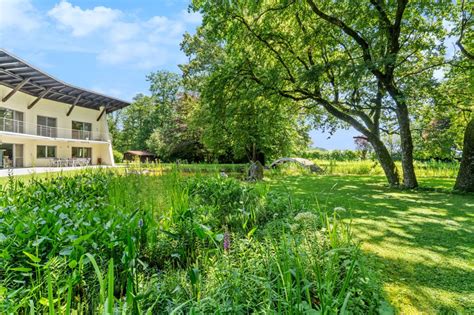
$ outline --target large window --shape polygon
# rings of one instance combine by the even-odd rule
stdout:
[[[57,120],[56,118],[41,116],[37,116],[37,135],[49,137],[57,137]]]
[[[38,145],[37,148],[37,158],[55,158],[56,156],[56,146],[50,146]]]
[[[24,120],[23,122],[24,117],[23,113],[13,110],[5,108],[0,107],[0,131],[5,131],[9,132],[22,133],[24,132]]]
[[[72,121],[72,138],[75,139],[91,139],[92,133],[92,125],[91,123],[75,121]]]
[[[92,158],[92,149],[87,147],[72,147],[72,157],[75,158]]]

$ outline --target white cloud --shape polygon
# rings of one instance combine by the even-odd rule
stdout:
[[[113,25],[110,29],[110,30],[108,34],[109,35],[109,39],[113,41],[114,42],[119,42],[128,40],[132,39],[140,33],[140,27],[138,24],[134,23],[118,22]]]
[[[187,60],[178,47],[184,32],[193,28],[201,21],[201,15],[197,13],[190,13],[185,10],[179,11],[169,16],[157,15],[146,19],[142,19],[134,13],[104,6],[86,7],[78,5],[70,0],[57,0],[55,5],[43,11],[34,7],[31,0],[0,0],[0,34],[2,38],[8,39],[8,44],[28,50],[34,45],[36,50],[56,52],[61,51],[74,52],[93,55],[102,64],[150,70],[160,67],[172,67]],[[22,32],[20,36],[14,36],[18,30]]]
[[[26,32],[31,31],[38,28],[41,24],[41,20],[38,13],[33,6],[29,0],[0,0],[0,31],[4,31],[11,28]]]
[[[49,11],[48,15],[53,18],[58,22],[60,27],[71,29],[74,36],[84,36],[100,29],[106,29],[111,27],[118,20],[122,13],[121,11],[101,6],[95,7],[92,9],[82,9],[78,6],[74,6],[70,3],[64,0],[63,0]]]

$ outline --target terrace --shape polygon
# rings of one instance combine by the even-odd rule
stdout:
[[[37,124],[27,123],[21,120],[10,119],[6,118],[0,118],[0,133],[12,135],[42,137],[58,139],[73,140],[100,141],[108,141],[109,135],[106,133],[95,132],[90,130],[73,129],[65,128],[53,127]]]

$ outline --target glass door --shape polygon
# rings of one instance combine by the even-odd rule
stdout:
[[[1,158],[0,165],[1,163],[1,168],[9,168],[13,167],[14,159],[14,145],[12,144],[2,143],[1,145],[0,143]]]
[[[24,116],[23,112],[20,112],[5,108],[0,108],[0,131],[5,131],[9,132],[22,133],[24,132],[24,121],[23,123]]]
[[[92,139],[92,125],[91,123],[75,121],[72,121],[72,138],[75,139],[85,139],[87,140]]]
[[[14,167],[23,167],[23,144],[15,144],[14,147],[13,158],[14,156]]]

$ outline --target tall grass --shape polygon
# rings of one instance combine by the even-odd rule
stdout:
[[[148,166],[146,173],[141,166],[123,171],[87,171],[73,176],[35,179],[28,183],[11,178],[0,190],[0,313],[60,314],[85,313],[101,314],[216,313],[303,313],[318,312],[325,314],[341,312],[375,313],[381,301],[376,283],[370,279],[357,246],[353,242],[348,225],[341,223],[336,213],[313,208],[290,197],[274,194],[263,184],[248,184],[217,175],[188,177],[175,168],[167,172],[160,172],[161,166]]]
[[[374,160],[363,160],[341,161],[335,160],[314,160],[312,161],[324,170],[324,174],[331,175],[363,175],[370,176],[372,175],[383,176],[384,174],[383,170],[378,161]],[[459,168],[459,162],[427,161],[423,162],[419,161],[415,161],[414,163],[416,175],[419,177],[429,177],[452,178],[456,178]],[[284,174],[288,175],[305,173],[309,174],[308,170],[294,164],[282,166],[277,172],[279,174]],[[395,162],[400,174],[402,171],[402,167],[400,162]]]

